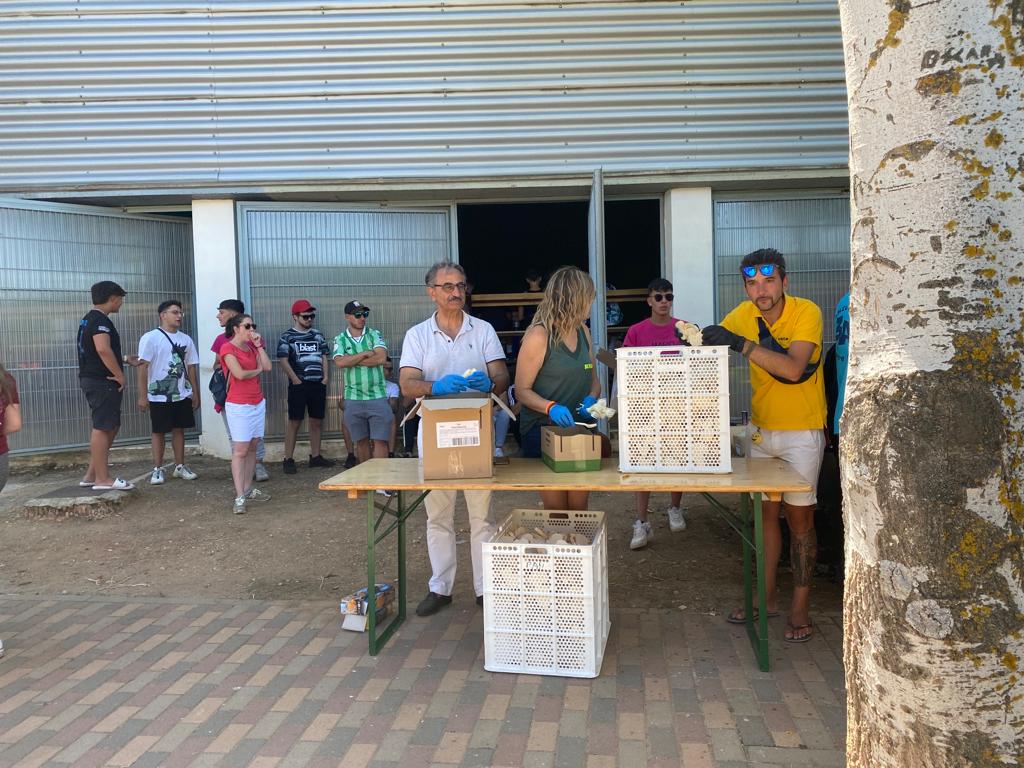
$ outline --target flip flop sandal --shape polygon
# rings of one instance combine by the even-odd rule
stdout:
[[[728,623],[739,625],[746,625],[746,617],[741,615],[745,609],[739,608],[736,609],[726,617]],[[773,618],[781,615],[778,610],[771,610],[766,614],[768,618]],[[753,616],[753,620],[754,622],[758,621],[759,615],[758,611],[754,609]]]
[[[78,482],[78,486],[84,488],[92,488],[94,485],[94,483],[89,481],[84,481],[84,480]]]
[[[794,625],[788,622],[787,623],[787,627],[791,634],[794,634],[798,631],[805,629],[809,629],[812,630],[802,637],[787,637],[784,635],[785,642],[792,643],[804,643],[809,641],[813,636],[813,622],[809,621],[806,625]]]
[[[134,490],[135,488],[134,484],[121,478],[115,478],[111,484],[107,485],[92,485],[93,490],[101,491],[112,490],[125,491]]]

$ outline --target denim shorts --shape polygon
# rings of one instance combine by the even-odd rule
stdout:
[[[349,431],[351,438],[355,443],[369,438],[376,441],[389,441],[391,434],[391,427],[394,420],[394,414],[386,398],[368,400],[345,399],[344,422]]]

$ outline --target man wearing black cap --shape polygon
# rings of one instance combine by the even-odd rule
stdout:
[[[357,457],[361,463],[370,458],[372,440],[372,457],[388,458],[388,444],[394,415],[388,403],[385,377],[383,366],[387,356],[387,348],[381,332],[366,326],[370,308],[354,299],[347,303],[344,310],[348,326],[335,338],[333,356],[335,365],[344,370],[345,423],[356,446]]]
[[[293,326],[281,335],[277,349],[278,360],[289,381],[287,398],[288,414],[285,439],[283,469],[286,474],[295,474],[297,470],[293,456],[299,429],[307,411],[309,415],[310,467],[332,467],[336,462],[321,456],[322,423],[326,408],[327,363],[328,345],[322,333],[313,327],[317,309],[307,300],[301,299],[294,302],[291,308]]]
[[[122,355],[120,337],[109,315],[119,312],[127,292],[113,281],[101,281],[91,286],[92,309],[81,319],[77,335],[77,346],[80,384],[91,411],[90,463],[86,473],[78,485],[96,490],[132,490],[135,486],[130,482],[121,478],[111,478],[108,467],[109,451],[121,425],[121,406],[125,380],[122,363],[137,364],[138,358],[134,356],[126,360]]]
[[[245,312],[244,303],[238,299],[225,299],[218,306],[217,319],[220,327],[224,328],[230,319]],[[265,450],[265,442],[261,437],[257,443],[256,451],[255,480],[261,482],[269,480],[270,476],[264,464]],[[210,350],[217,356],[217,365],[220,366],[220,349],[229,341],[223,332],[215,338]],[[214,410],[219,410],[224,420],[225,429],[230,440],[230,432],[225,412],[216,405]]]

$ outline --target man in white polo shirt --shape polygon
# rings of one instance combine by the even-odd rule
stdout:
[[[437,308],[430,318],[410,329],[405,336],[400,363],[399,381],[402,395],[410,398],[451,394],[472,390],[500,394],[508,388],[509,378],[502,346],[493,327],[488,323],[465,313],[466,276],[462,267],[456,263],[442,262],[432,266],[426,275],[426,291]],[[426,498],[428,552],[432,569],[428,593],[415,610],[418,616],[431,615],[450,603],[456,570],[456,539],[454,527],[455,491],[431,491]],[[464,491],[471,529],[471,555],[477,604],[482,606],[482,543],[494,533],[496,527],[490,517],[490,491]],[[462,376],[469,368],[477,371],[468,377]]]

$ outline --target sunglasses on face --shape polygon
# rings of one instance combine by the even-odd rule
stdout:
[[[354,311],[352,314],[353,317],[358,318],[366,318],[370,315],[370,310],[366,309],[368,310]]]
[[[241,327],[242,327],[247,330],[255,330],[257,329],[257,325],[253,323],[243,323]]]
[[[443,289],[445,293],[453,293],[457,288],[459,292],[465,293],[467,286],[467,282],[461,282],[455,283],[447,282],[442,284],[433,284],[433,288],[439,288]]]
[[[772,276],[776,271],[777,265],[768,263],[755,266],[747,266],[741,267],[741,272],[745,278],[754,278],[759,271],[761,275],[767,277]]]
[[[308,320],[312,320],[316,318],[316,314],[314,313],[303,313],[299,315],[302,319]]]
[[[656,303],[659,302],[666,301],[670,302],[674,301],[674,293],[661,294],[663,293],[653,293],[653,299]]]

